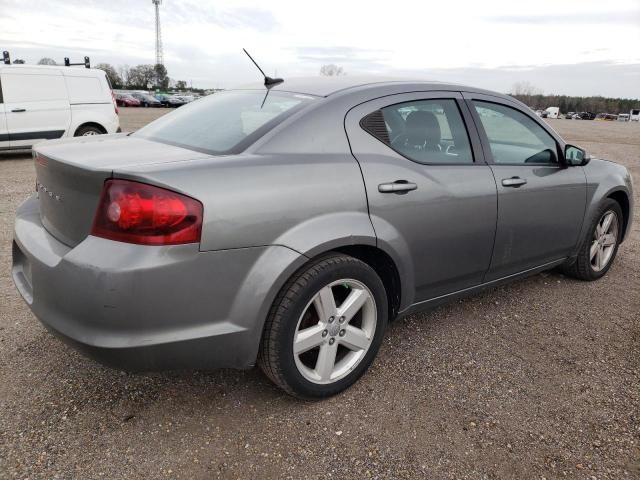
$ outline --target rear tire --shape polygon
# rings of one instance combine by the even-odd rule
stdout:
[[[623,214],[620,206],[614,199],[605,199],[597,210],[593,218],[579,249],[576,261],[572,264],[561,268],[568,275],[586,281],[593,281],[603,277],[608,271],[615,259],[620,241],[623,233]]]
[[[370,366],[381,344],[388,319],[387,296],[382,281],[371,267],[358,259],[343,254],[329,254],[318,259],[294,275],[282,289],[273,304],[266,322],[257,363],[265,374],[277,385],[293,396],[305,399],[317,399],[332,396],[351,386]]]
[[[82,136],[101,135],[105,133],[103,130],[96,126],[92,125],[88,125],[86,126],[80,127],[75,133],[76,138],[77,137]]]

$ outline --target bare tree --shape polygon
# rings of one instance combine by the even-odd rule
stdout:
[[[118,72],[120,77],[122,81],[122,85],[128,85],[129,81],[130,73],[130,67],[127,65],[122,65],[118,67]]]
[[[106,75],[110,83],[113,88],[122,88],[123,84],[122,79],[113,66],[109,64],[105,63],[100,63],[94,68],[100,69],[106,72]]]
[[[526,81],[521,81],[523,82],[518,82],[513,85],[512,90],[512,94],[522,96],[527,96],[540,95],[543,93],[541,89]]]
[[[46,57],[44,57],[38,61],[38,65],[57,65],[56,61],[50,58]]]
[[[340,67],[334,64],[326,64],[321,67],[320,71],[320,75],[327,76],[339,76],[346,75],[342,67]]]

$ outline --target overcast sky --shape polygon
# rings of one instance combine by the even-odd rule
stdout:
[[[165,64],[172,78],[190,81],[197,87],[229,87],[256,79],[256,72],[240,50],[245,46],[269,74],[287,77],[318,74],[321,64],[336,63],[351,75],[369,74],[453,81],[508,92],[516,81],[529,81],[547,93],[614,96],[640,98],[640,0],[538,0],[531,2],[512,0],[456,1],[340,1],[163,0],[161,17]],[[9,50],[13,58],[22,58],[31,64],[48,55],[60,62],[65,55],[77,60],[88,54],[94,63],[107,62],[116,66],[155,63],[154,9],[151,0],[68,0],[62,1],[0,0],[0,50]]]

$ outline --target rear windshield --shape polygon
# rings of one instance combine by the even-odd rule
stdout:
[[[233,91],[217,93],[193,102],[186,106],[179,107],[177,111],[162,117],[134,133],[134,135],[165,143],[211,154],[229,154],[241,152],[275,126],[313,100],[315,97],[283,92],[270,92],[264,91]]]

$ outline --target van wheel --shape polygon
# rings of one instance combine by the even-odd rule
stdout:
[[[87,125],[89,126],[84,126],[79,128],[76,132],[74,136],[79,137],[79,136],[83,136],[100,135],[106,133],[98,127],[97,126]]]
[[[351,386],[370,366],[381,344],[388,318],[387,297],[382,281],[371,267],[358,259],[343,254],[332,254],[320,258],[293,276],[283,288],[273,304],[265,326],[258,361],[259,366],[270,379],[288,393],[299,398],[314,399],[332,396]]]

